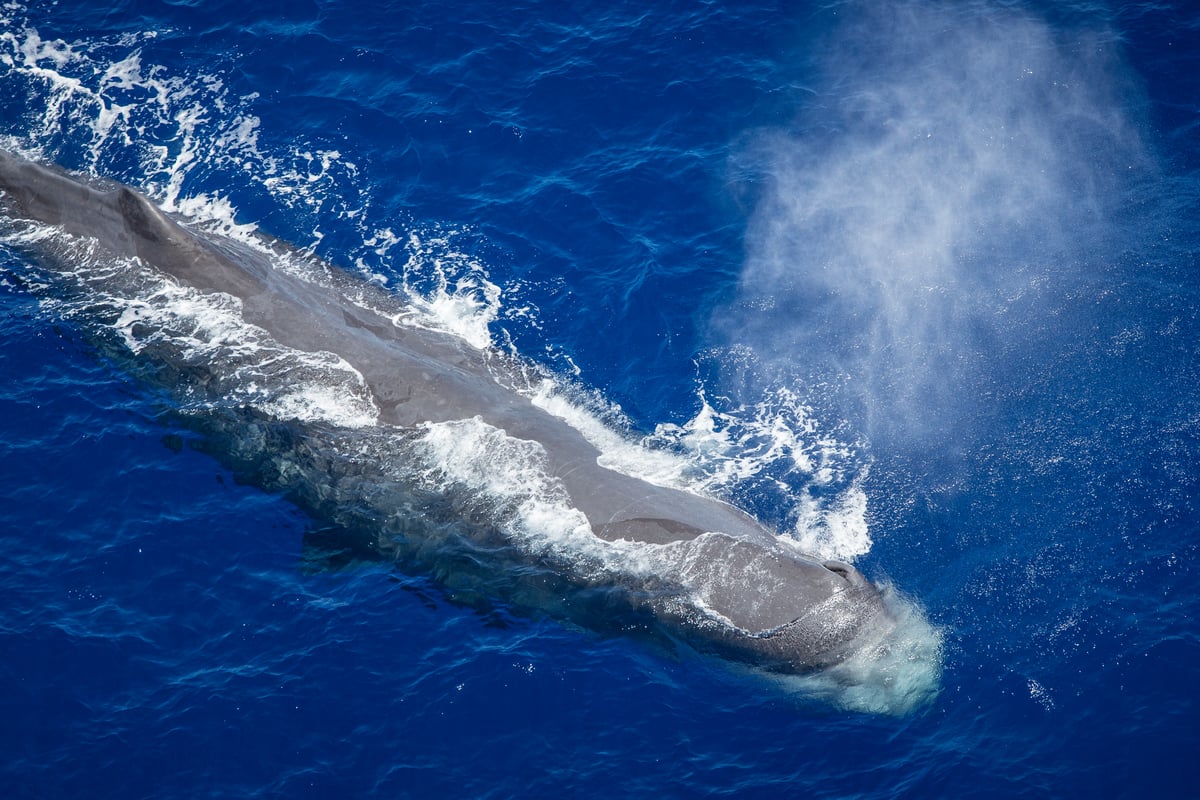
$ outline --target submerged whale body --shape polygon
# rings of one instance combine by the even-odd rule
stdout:
[[[373,284],[290,251],[306,268],[281,267],[282,244],[195,232],[127,186],[83,179],[0,150],[0,198],[16,241],[56,274],[72,273],[83,290],[101,297],[90,306],[134,368],[174,394],[220,458],[267,489],[284,492],[335,528],[362,534],[372,549],[433,575],[454,591],[479,592],[592,628],[650,626],[699,650],[779,672],[805,673],[835,665],[854,653],[864,636],[893,622],[878,590],[851,565],[808,558],[747,515],[720,501],[648,482],[602,465],[601,452],[582,432],[522,392],[522,367],[509,357],[473,347],[457,336],[411,323],[401,300]],[[314,419],[279,400],[314,374],[335,375],[336,388],[365,410],[366,422]],[[209,302],[242,328],[218,332],[163,305],[181,295],[191,303]],[[265,390],[277,403],[264,405],[245,399]]]

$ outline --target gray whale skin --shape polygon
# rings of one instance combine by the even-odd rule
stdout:
[[[599,451],[567,422],[547,412],[497,377],[496,354],[485,353],[448,334],[400,325],[369,307],[272,266],[269,260],[225,246],[216,236],[196,234],[128,186],[78,177],[0,150],[0,203],[9,219],[36,221],[91,240],[114,258],[137,256],[143,267],[161,271],[177,282],[203,292],[222,292],[240,299],[243,317],[282,345],[304,352],[334,352],[360,373],[379,410],[379,422],[400,436],[425,424],[477,418],[517,439],[537,442],[545,452],[545,471],[560,482],[572,506],[584,514],[599,545],[620,540],[674,554],[677,567],[655,577],[613,581],[626,585],[596,588],[594,577],[572,574],[569,565],[534,573],[548,589],[510,591],[516,604],[539,606],[560,619],[603,631],[605,612],[641,621],[620,628],[656,627],[655,634],[725,659],[777,672],[801,674],[838,664],[852,654],[867,632],[892,623],[879,591],[851,565],[808,558],[750,517],[725,503],[684,491],[658,486],[599,465]],[[468,541],[457,562],[484,564],[472,573],[489,592],[486,576],[500,567],[518,571],[539,559],[506,542],[504,534],[484,524],[459,535]],[[290,493],[317,514],[328,505],[328,497],[311,487]],[[600,612],[576,612],[587,604],[560,599],[564,595],[605,592]],[[387,292],[332,267],[327,270],[356,292]],[[285,438],[294,447],[310,433],[294,425]],[[325,475],[338,467],[329,457],[314,470]],[[453,569],[424,564],[443,578]],[[447,581],[460,587],[471,582],[459,575]],[[282,482],[263,479],[266,488],[280,488]],[[509,553],[487,562],[487,553]],[[387,552],[387,543],[371,545]]]

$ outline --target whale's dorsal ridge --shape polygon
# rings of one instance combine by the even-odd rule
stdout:
[[[625,540],[652,544],[666,544],[677,541],[694,539],[706,532],[701,529],[673,519],[663,518],[638,517],[615,522],[611,522],[594,526],[595,535],[610,541]]]
[[[135,236],[152,243],[161,243],[173,238],[164,234],[162,220],[158,219],[159,215],[156,209],[151,208],[145,197],[128,187],[123,186],[116,190],[116,205],[130,233]]]

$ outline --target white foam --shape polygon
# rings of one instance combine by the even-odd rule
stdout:
[[[235,402],[252,405],[277,418],[325,422],[346,427],[362,427],[376,424],[379,413],[360,373],[334,353],[298,351],[278,344],[264,330],[243,321],[240,301],[227,295],[201,292],[180,286],[163,277],[159,288],[142,298],[108,298],[109,302],[126,302],[115,327],[134,354],[151,345],[166,345],[178,350],[182,363],[211,365],[215,371],[230,370],[219,382],[228,389],[222,397],[195,398],[203,402]],[[135,336],[135,327],[149,329],[149,335]]]
[[[700,489],[685,476],[692,466],[689,459],[665,450],[646,447],[642,443],[634,441],[600,417],[594,406],[602,401],[593,397],[593,408],[587,408],[576,399],[569,398],[561,384],[548,378],[539,382],[529,395],[534,405],[567,422],[602,452],[598,462],[611,469],[640,478],[661,486],[692,490]],[[621,413],[616,407],[607,407],[602,410],[610,418]]]
[[[445,490],[447,483],[484,501],[486,513],[514,544],[583,580],[634,584],[651,576],[676,584],[680,593],[660,601],[672,605],[681,616],[700,613],[718,624],[733,625],[708,603],[709,593],[717,587],[723,565],[705,556],[707,545],[715,541],[713,535],[704,535],[694,540],[655,544],[623,540],[608,541],[595,535],[585,515],[572,506],[560,481],[545,471],[545,452],[539,443],[514,438],[477,418],[427,425],[418,446],[425,453],[425,479],[430,487]],[[753,576],[738,576],[742,580],[753,580]]]
[[[532,403],[569,423],[601,451],[600,464],[655,484],[716,497],[729,497],[745,482],[781,468],[785,478],[778,480],[778,493],[789,505],[794,528],[784,531],[800,551],[827,559],[851,560],[867,553],[872,545],[867,518],[867,498],[862,486],[868,468],[857,464],[853,450],[832,437],[820,435],[817,425],[795,393],[782,390],[769,395],[746,416],[717,412],[699,389],[700,409],[692,420],[681,426],[659,425],[654,434],[637,440],[628,434],[619,410],[594,397],[585,402],[581,392],[552,379],[544,379],[529,391]],[[813,490],[832,486],[837,490],[819,497]]]
[[[540,444],[512,437],[475,417],[457,421],[427,424],[417,446],[425,452],[426,478],[433,486],[460,484],[470,492],[484,498],[499,525],[534,554],[569,562],[577,569],[586,572],[603,569],[610,560],[603,551],[609,543],[595,537],[584,514],[571,506],[566,492],[559,481],[545,471],[545,453]],[[622,544],[607,549],[619,550]]]
[[[852,485],[838,493],[832,501],[820,501],[810,495],[802,495],[795,529],[789,532],[788,539],[795,542],[800,551],[817,555],[828,560],[850,561],[869,552],[872,544],[867,517],[867,496],[860,483],[865,476],[865,472]]]
[[[291,419],[306,422],[322,421],[342,428],[363,428],[377,424],[379,411],[369,397],[360,392],[344,390],[343,386],[315,383],[301,385],[262,403],[260,408],[278,419]]]
[[[868,552],[872,544],[866,517],[866,495],[862,488],[868,470],[855,448],[822,431],[813,414],[797,393],[785,387],[768,392],[756,404],[723,411],[715,408],[701,387],[697,393],[701,409],[684,425],[660,424],[646,443],[678,449],[687,455],[688,468],[684,474],[694,490],[729,497],[743,485],[754,484],[785,511],[780,517],[792,520],[790,529],[782,531],[803,551],[828,559],[851,560]]]
[[[405,242],[407,257],[401,268],[401,290],[411,306],[395,320],[400,324],[442,330],[458,336],[479,350],[488,349],[493,343],[490,327],[499,314],[502,293],[500,287],[490,280],[485,269],[478,261],[454,247],[454,238],[459,232],[452,230],[426,233],[410,232]],[[388,230],[369,241],[379,253],[385,254],[401,240]]]
[[[680,598],[691,608],[707,609],[704,593],[710,582],[693,580],[701,567],[712,568],[703,554],[707,545],[716,540],[711,534],[693,540],[656,544],[624,540],[607,541],[595,535],[585,515],[573,506],[560,480],[546,472],[546,454],[541,443],[514,438],[477,417],[452,422],[426,424],[418,446],[424,451],[426,479],[433,488],[457,483],[470,494],[486,499],[487,509],[499,526],[515,541],[534,554],[555,559],[583,578],[638,578],[651,575],[678,578],[690,591]]]
[[[289,157],[269,156],[258,147],[261,122],[252,108],[259,95],[231,96],[220,74],[173,75],[158,65],[145,63],[140,47],[157,34],[153,31],[135,32],[71,43],[43,40],[36,27],[17,22],[0,36],[0,60],[11,67],[41,110],[31,140],[50,143],[67,131],[73,141],[90,141],[89,160],[99,173],[120,178],[113,170],[100,168],[106,153],[136,154],[139,163],[130,175],[168,211],[187,213],[198,219],[207,219],[206,209],[184,189],[194,172],[234,169],[272,193],[290,207],[317,216],[317,212],[347,215],[356,211],[346,201],[358,171],[337,149],[295,147]],[[38,154],[53,161],[54,153]]]
[[[226,406],[253,407],[276,418],[360,428],[377,425],[379,412],[361,374],[335,353],[299,351],[279,344],[266,331],[243,320],[241,301],[228,295],[201,291],[182,286],[169,277],[132,259],[118,259],[97,251],[94,241],[73,238],[50,226],[28,224],[10,238],[18,246],[55,247],[60,263],[73,265],[73,269],[59,272],[57,280],[73,285],[76,290],[49,294],[41,302],[57,314],[83,318],[111,332],[115,340],[134,357],[154,350],[153,360],[172,363],[190,377],[183,380],[181,401],[185,410],[197,411]]]

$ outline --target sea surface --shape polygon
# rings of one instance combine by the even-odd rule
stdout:
[[[147,380],[113,342],[121,314],[51,278],[6,227],[0,262],[0,790],[3,798],[339,797],[654,797],[658,798],[1197,797],[1200,787],[1200,179],[1200,12],[1186,2],[895,2],[419,3],[336,0],[12,0],[0,6],[0,147],[83,174],[128,182],[197,228],[233,236],[271,235],[396,292],[428,321],[535,364],[630,460],[665,458],[692,488],[732,501],[818,557],[847,559],[914,608],[925,659],[909,666],[929,691],[889,705],[850,691],[776,682],[690,651],[576,627],[497,596],[465,601],[446,578],[379,559],[324,559],[312,543],[339,535],[330,522],[243,478],[207,449],[186,422],[207,400]],[[246,385],[227,402],[338,425],[354,416],[335,393],[298,396]]]

